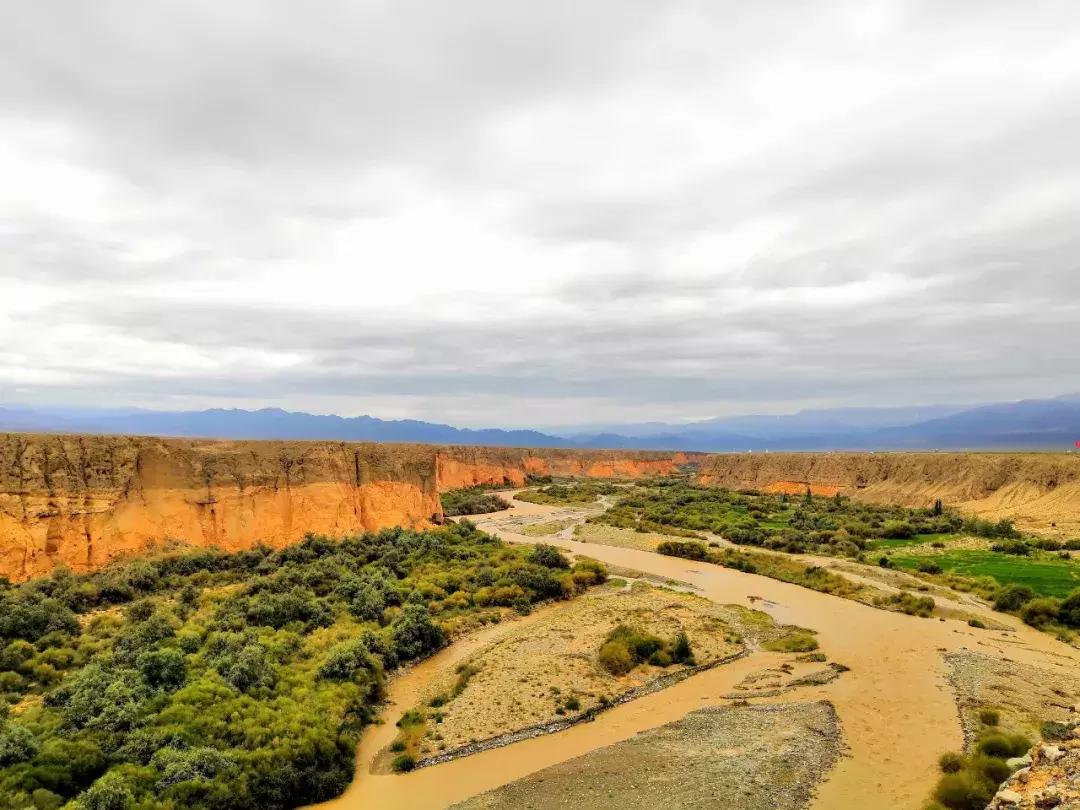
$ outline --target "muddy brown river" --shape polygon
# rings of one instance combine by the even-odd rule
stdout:
[[[1049,669],[1076,672],[1080,652],[1007,616],[986,610],[996,622],[1010,625],[1009,632],[974,630],[958,620],[939,621],[892,613],[756,575],[642,551],[552,538],[531,538],[499,528],[499,513],[476,520],[479,526],[513,543],[551,542],[573,552],[659,577],[687,582],[717,603],[753,605],[778,621],[816,629],[823,652],[851,670],[827,686],[797,689],[776,701],[825,698],[836,706],[846,746],[845,754],[820,785],[813,807],[817,810],[894,810],[921,807],[936,781],[939,754],[963,747],[960,719],[946,675],[942,652],[967,649]],[[401,775],[375,775],[369,771],[376,754],[395,738],[394,718],[412,706],[432,679],[509,628],[504,623],[463,639],[390,682],[386,722],[365,732],[358,749],[356,780],[341,797],[317,807],[333,810],[380,810],[441,808],[550,766],[672,721],[699,707],[727,703],[719,698],[749,673],[785,657],[761,652],[687,679],[675,686],[609,710],[593,721],[563,731]],[[546,517],[558,514],[560,509],[515,501],[513,514]],[[964,604],[969,614],[983,610]]]

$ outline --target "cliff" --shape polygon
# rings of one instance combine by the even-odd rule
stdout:
[[[528,475],[634,478],[697,468],[701,482],[799,493],[809,484],[818,495],[842,492],[863,500],[928,506],[937,498],[968,513],[994,519],[1013,518],[1022,527],[1080,538],[1080,455],[1048,454],[787,453],[710,455],[655,452],[490,448],[394,444],[282,441],[224,441],[115,436],[0,434],[0,575],[19,581],[65,564],[74,570],[91,570],[118,556],[140,553],[172,542],[236,550],[260,544],[284,546],[312,533],[337,536],[396,525],[420,528],[442,520],[439,491],[479,484],[523,485]]]
[[[139,553],[172,542],[236,550],[262,543],[278,547],[297,541],[307,533],[342,535],[396,525],[419,527],[442,521],[439,491],[480,483],[523,483],[528,473],[623,477],[669,473],[688,460],[682,454],[521,450],[362,443],[281,441],[221,441],[114,436],[4,434],[0,436],[0,575],[19,581],[64,564],[76,571],[95,569],[114,557]]]
[[[1008,518],[1029,530],[1080,538],[1080,454],[1019,453],[752,453],[710,455],[700,464],[699,481],[718,485],[795,492],[805,491],[808,484],[816,494],[829,495],[840,492],[860,500],[928,507],[937,498],[965,513],[993,520]]]

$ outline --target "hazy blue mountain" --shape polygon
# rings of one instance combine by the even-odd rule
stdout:
[[[312,439],[533,447],[572,447],[714,451],[920,449],[1071,449],[1080,437],[1080,395],[969,407],[931,405],[922,407],[820,409],[779,416],[736,416],[687,424],[641,423],[616,429],[575,432],[567,428],[564,436],[532,430],[460,429],[449,425],[412,420],[384,420],[369,416],[345,417],[294,412],[271,408],[253,411],[234,409],[175,412],[68,409],[0,408],[0,430],[114,433],[211,438]]]
[[[368,441],[505,446],[570,446],[569,440],[529,430],[459,429],[448,425],[412,420],[383,420],[368,416],[346,418],[334,415],[319,415],[269,408],[253,411],[234,409],[214,409],[186,412],[135,411],[131,412],[88,412],[67,416],[42,411],[33,419],[28,411],[11,412],[0,409],[0,430],[35,430],[171,436],[180,437]],[[17,413],[17,418],[7,419],[7,413]]]
[[[1072,395],[1048,400],[1030,400],[981,406],[948,416],[905,427],[878,431],[873,438],[884,446],[920,448],[1007,448],[1014,449],[1073,448],[1080,437],[1080,396]]]

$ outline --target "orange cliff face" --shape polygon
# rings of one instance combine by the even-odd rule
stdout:
[[[688,461],[684,454],[385,445],[366,443],[278,441],[218,441],[115,436],[83,436],[0,434],[0,575],[16,581],[48,572],[62,564],[78,572],[98,568],[113,558],[138,554],[176,542],[191,546],[239,550],[261,544],[282,548],[309,533],[341,536],[393,526],[422,528],[442,521],[439,491],[483,483],[524,483],[527,474],[629,477],[669,473]]]
[[[704,455],[665,452],[501,448],[456,446],[439,449],[436,454],[437,479],[439,491],[479,485],[497,485],[524,486],[528,476],[564,476],[610,478],[638,478],[656,475],[669,475],[678,471],[680,467],[697,462]]]
[[[396,525],[420,527],[442,519],[432,455],[427,448],[408,446],[351,445],[328,442],[232,442],[101,436],[34,436],[0,435],[0,574],[16,581],[46,572],[63,563],[76,571],[95,569],[114,557],[139,553],[175,541],[194,546],[238,550],[262,543],[279,548],[310,534],[344,535]]]

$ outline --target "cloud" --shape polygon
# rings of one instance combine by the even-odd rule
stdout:
[[[1076,387],[1075,324],[1080,321],[1080,159],[1080,9],[1074,3],[1040,0],[1017,7],[969,2],[786,2],[765,7],[733,2],[422,3],[72,3],[48,0],[0,10],[0,401],[184,407],[263,404],[488,425],[708,416],[832,404],[891,404],[1046,396]]]

